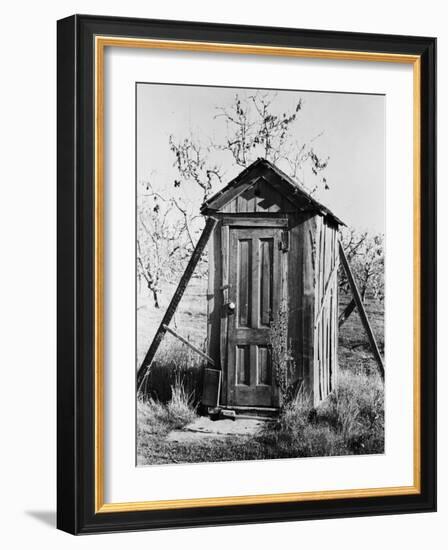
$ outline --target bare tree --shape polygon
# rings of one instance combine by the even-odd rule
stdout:
[[[137,208],[137,277],[144,280],[153,297],[155,307],[160,308],[158,297],[161,289],[161,283],[176,277],[185,259],[189,255],[194,244],[189,225],[190,220],[182,207],[173,198],[167,199],[154,191],[151,184],[147,182],[142,184],[144,191],[139,194]],[[177,209],[178,216],[173,215]]]
[[[199,207],[224,181],[224,172],[220,164],[221,159],[229,169],[244,168],[261,156],[275,163],[305,184],[299,172],[308,164],[315,182],[307,188],[314,193],[320,185],[328,187],[324,174],[329,160],[320,158],[313,148],[313,144],[320,134],[300,144],[295,137],[299,114],[303,107],[303,103],[299,96],[290,111],[278,112],[275,93],[258,91],[250,95],[235,94],[230,105],[217,107],[215,116],[211,120],[210,135],[169,136],[169,146],[174,158],[173,165],[177,173],[169,187],[161,187],[145,181],[138,199],[138,224],[137,257],[139,280],[144,280],[154,299],[155,307],[159,307],[158,296],[162,282],[167,281],[183,269],[195,243],[197,233],[202,229],[203,221],[199,213]],[[225,124],[225,139],[219,140],[212,138],[213,125]],[[198,267],[199,274],[203,272],[206,253]],[[196,202],[187,199],[195,195]],[[197,201],[197,190],[201,196]]]
[[[313,193],[321,186],[329,188],[327,181],[323,174],[328,164],[329,158],[322,159],[316,152],[312,144],[323,134],[312,137],[301,143],[295,138],[299,114],[303,107],[302,99],[298,98],[296,104],[290,111],[277,113],[275,109],[276,93],[259,91],[252,95],[242,97],[236,93],[231,104],[227,106],[220,106],[216,108],[215,120],[222,120],[226,128],[225,140],[212,142],[206,147],[201,144],[197,136],[191,135],[180,139],[170,136],[170,147],[175,156],[174,164],[180,177],[173,182],[176,187],[193,183],[202,189],[204,201],[210,194],[215,184],[223,182],[223,172],[219,165],[213,160],[218,152],[231,155],[231,165],[245,168],[259,157],[265,158],[280,166]],[[307,183],[300,175],[300,170],[308,164],[315,181]]]
[[[171,135],[169,139],[170,148],[175,157],[174,165],[177,169],[180,179],[175,179],[173,183],[175,188],[181,186],[181,179],[184,185],[192,182],[200,188],[202,192],[202,200],[205,201],[208,197],[213,187],[214,179],[222,184],[222,176],[220,167],[217,164],[210,162],[209,155],[211,151],[211,147],[204,147],[199,140],[191,135],[187,138],[178,141]]]
[[[382,301],[384,298],[384,237],[381,233],[370,237],[367,232],[360,233],[352,229],[348,229],[342,232],[342,243],[357,284],[363,302],[368,295],[375,299]],[[342,326],[354,310],[356,306],[353,298],[340,315],[339,320],[339,326]],[[347,293],[351,290],[344,270],[341,268],[339,275],[339,286],[342,292]]]
[[[275,163],[284,157],[285,145],[290,137],[290,127],[295,121],[302,106],[300,98],[293,112],[278,115],[273,113],[273,105],[276,95],[268,92],[258,92],[243,99],[236,93],[233,103],[228,107],[217,107],[218,114],[214,117],[224,119],[227,129],[227,137],[225,143],[216,145],[222,150],[230,151],[236,164],[242,167],[246,167],[258,157],[261,156]]]

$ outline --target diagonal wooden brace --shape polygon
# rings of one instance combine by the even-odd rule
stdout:
[[[199,240],[182,277],[168,307],[156,333],[149,349],[137,373],[137,380],[136,382],[137,392],[139,392],[142,386],[144,380],[148,375],[150,366],[158,348],[166,332],[166,328],[169,324],[173,316],[184,293],[190,279],[200,259],[211,234],[217,222],[214,218],[207,218],[206,224]]]
[[[174,330],[168,326],[164,324],[164,329],[171,334],[181,341],[184,344],[194,351],[209,363],[213,366],[215,366],[215,361],[201,350],[194,345],[185,338],[179,334]]]
[[[385,374],[383,361],[380,353],[371,327],[360,295],[343,248],[341,242],[339,242],[339,248],[341,260],[346,273],[359,314],[370,343],[372,351],[376,360],[381,377],[384,381]]]

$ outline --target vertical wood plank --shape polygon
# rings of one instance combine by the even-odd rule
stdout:
[[[336,389],[337,363],[337,357],[338,335],[338,321],[337,323],[338,315],[338,295],[337,279],[336,284],[333,288],[333,297],[332,295],[333,303],[333,325],[332,329],[333,347],[332,375],[332,391]]]
[[[291,380],[298,388],[300,383],[312,398],[314,390],[314,362],[316,355],[314,347],[315,338],[314,327],[315,287],[315,268],[316,262],[315,251],[316,219],[312,215],[295,213],[288,216],[289,222],[290,244],[288,253],[282,255],[287,268],[283,271],[285,279],[285,290],[283,295],[287,300],[289,310],[288,329],[288,337],[296,363]]]
[[[331,299],[330,295],[328,309],[327,333],[327,365],[326,369],[327,377],[327,381],[326,385],[327,387],[326,391],[327,395],[331,392],[331,365],[332,357],[331,338],[332,318]]]
[[[323,399],[325,399],[328,394],[327,386],[328,374],[328,309],[326,312],[324,324],[323,329],[323,337],[324,355],[322,368],[323,372]]]
[[[251,192],[250,196],[247,197],[246,202],[246,211],[250,213],[255,212],[256,210],[256,198],[253,193],[253,191],[251,188]]]
[[[321,218],[320,247],[320,254],[319,271],[319,275],[318,273],[320,283],[319,286],[319,306],[320,308],[324,292],[325,276],[325,244],[326,246],[325,239],[325,226],[322,218]]]
[[[329,308],[326,311],[325,320],[324,335],[325,355],[323,368],[324,372],[324,398],[326,398],[329,392],[328,388],[329,386],[329,327],[330,321]]]
[[[321,371],[321,394],[320,392],[321,399],[324,399],[326,394],[326,334],[326,317],[327,311],[325,310],[322,317],[321,328],[321,343],[322,349],[320,369]]]
[[[221,317],[222,306],[221,271],[222,260],[221,255],[221,230],[222,224],[220,221],[214,229],[209,241],[209,248],[208,257],[209,261],[207,298],[208,328],[207,338],[208,350],[208,354],[215,362],[219,369],[223,369],[220,358]]]
[[[334,286],[335,297],[334,312],[334,349],[333,384],[333,388],[336,388],[337,384],[338,370],[338,352],[339,330],[338,318],[339,316],[339,291],[338,278],[335,279]],[[339,237],[339,232],[336,228],[335,233],[335,257],[336,267],[338,270],[339,262],[339,249],[338,245]]]
[[[338,281],[336,276],[330,277],[335,274],[338,266],[337,229],[324,220],[319,222],[320,227],[319,250],[318,254],[319,264],[316,270],[316,294],[315,305],[319,304],[320,316],[315,318],[315,337],[318,341],[315,347],[316,358],[315,367],[318,371],[319,385],[319,399],[324,398],[334,389],[336,381],[337,349],[337,328],[333,320],[337,314]]]
[[[303,377],[304,367],[303,368],[305,350],[303,346],[304,335],[302,326],[303,320],[303,309],[305,301],[303,295],[303,253],[304,253],[302,241],[304,228],[296,217],[289,216],[290,234],[290,244],[289,251],[283,255],[283,267],[286,263],[287,271],[282,270],[282,275],[286,277],[287,283],[287,287],[283,294],[283,298],[287,298],[289,313],[288,317],[289,339],[293,355],[296,363],[293,375],[293,383]]]
[[[322,218],[319,216],[316,217],[315,238],[315,255],[314,278],[314,312],[313,321],[315,316],[319,310],[320,306],[320,297],[321,279],[320,275],[321,265],[321,248],[322,240],[321,236],[322,228]],[[320,343],[321,339],[320,334],[320,324],[314,328],[314,356],[312,372],[313,374],[313,404],[316,406],[320,398],[320,356],[321,352]]]
[[[241,196],[243,195],[239,195],[237,198],[237,212],[239,213],[243,213],[247,212],[247,207],[246,200]]]
[[[229,299],[229,292],[228,288],[229,282],[229,226],[221,225],[221,286],[222,306],[220,314],[221,318],[220,327],[220,362],[223,373],[222,382],[222,397],[225,405],[229,404],[232,382],[230,379],[228,366],[228,347],[227,343],[228,339],[228,317],[224,311],[224,304],[227,304]]]
[[[270,313],[271,321],[274,317],[274,312],[280,310],[282,291],[281,286],[282,280],[281,265],[282,265],[280,256],[284,254],[280,250],[279,244],[281,240],[281,230],[277,229],[274,234],[274,238],[272,240],[272,246],[271,281],[270,285],[271,289],[270,293],[271,307],[271,311]],[[281,288],[274,289],[274,281],[276,281],[276,286]]]
[[[333,289],[330,289],[330,297],[328,301],[328,378],[327,383],[328,389],[328,393],[330,393],[332,389],[331,379],[332,375],[333,367],[333,339],[332,335],[333,327]]]
[[[259,270],[260,262],[260,239],[258,236],[254,236],[252,242],[252,258],[251,281],[252,285],[251,288],[252,292],[251,301],[251,314],[252,328],[259,328],[260,308],[260,298],[259,294],[260,284],[260,268]],[[255,362],[255,355],[254,360]]]

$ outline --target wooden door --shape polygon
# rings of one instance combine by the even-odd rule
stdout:
[[[252,407],[278,407],[278,390],[272,370],[271,353],[269,343],[269,326],[279,308],[281,292],[281,261],[279,247],[282,229],[274,227],[258,228],[246,227],[244,228],[230,228],[229,243],[229,284],[227,312],[228,318],[227,388],[229,405]]]

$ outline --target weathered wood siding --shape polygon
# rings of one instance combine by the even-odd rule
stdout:
[[[322,216],[311,213],[289,213],[289,248],[287,253],[280,255],[282,299],[287,301],[289,313],[288,326],[288,336],[295,365],[291,373],[291,381],[298,390],[302,386],[310,395],[315,405],[325,398],[335,387],[337,372],[338,306],[338,294],[337,273],[339,262],[337,228],[328,224]],[[216,363],[216,367],[222,369],[222,405],[227,403],[228,359],[227,355],[228,317],[222,306],[228,301],[229,267],[229,227],[219,221],[209,241],[208,255],[209,265],[207,302],[208,316],[208,354]]]
[[[221,369],[220,352],[221,313],[222,305],[221,274],[221,234],[222,224],[219,222],[215,227],[208,244],[208,278],[207,301],[207,344],[208,354],[215,362],[216,368]]]
[[[338,283],[337,274],[339,262],[338,235],[337,228],[327,222],[325,218],[317,216],[315,232],[315,281],[313,337],[314,347],[313,381],[312,385],[314,405],[327,397],[335,388],[337,372],[338,311]]]
[[[245,213],[268,212],[272,213],[281,212],[291,212],[297,210],[292,203],[285,197],[274,189],[263,178],[259,178],[252,186],[246,189],[223,207],[221,212],[226,213]]]
[[[313,328],[314,322],[314,265],[313,258],[314,236],[316,228],[316,216],[311,214],[295,214],[290,217],[290,227],[289,250],[287,255],[288,271],[288,293],[287,300],[289,312],[289,331],[288,336],[295,365],[291,381],[298,390],[303,382],[304,388],[309,389],[313,388],[313,373],[314,351],[313,344],[314,332]]]

